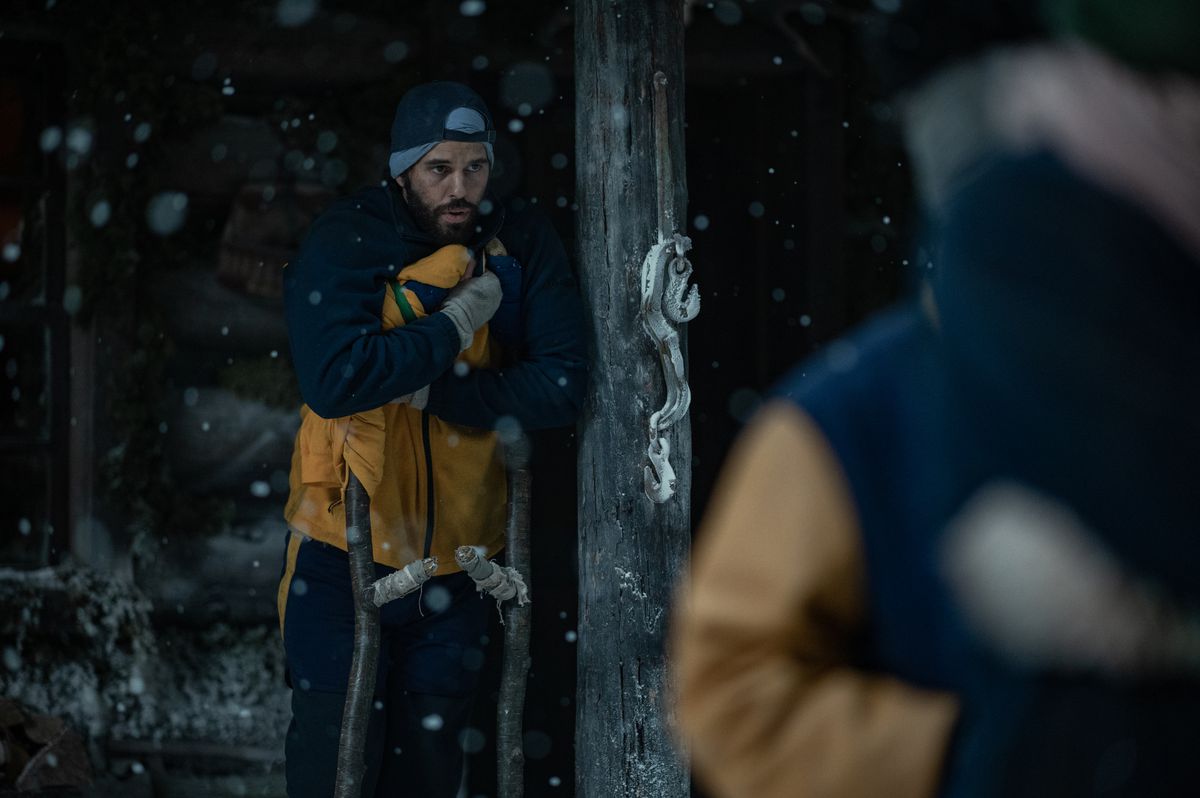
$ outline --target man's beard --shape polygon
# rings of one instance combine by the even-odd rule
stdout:
[[[424,203],[404,177],[404,197],[418,227],[433,237],[439,245],[459,244],[464,245],[469,244],[475,236],[479,213],[478,206],[463,199],[459,199],[434,207]],[[446,223],[441,221],[440,216],[444,211],[462,208],[471,212],[464,221],[456,223]]]

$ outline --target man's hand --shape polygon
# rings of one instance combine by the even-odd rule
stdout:
[[[464,281],[451,290],[440,311],[450,317],[459,333],[461,346],[460,351],[469,348],[477,330],[490,320],[500,305],[502,295],[499,280],[493,272],[486,272],[478,277]]]

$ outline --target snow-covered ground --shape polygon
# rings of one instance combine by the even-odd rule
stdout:
[[[156,771],[154,795],[187,794],[167,787],[194,777],[178,773],[190,758],[208,772],[199,775],[213,784],[232,778],[228,790],[193,794],[268,795],[278,787],[278,767],[288,715],[288,691],[283,679],[284,661],[277,627],[267,624],[240,626],[218,623],[202,628],[177,626],[155,627],[150,602],[129,583],[78,566],[69,565],[32,571],[0,570],[0,695],[19,701],[33,711],[63,717],[87,739],[95,769],[105,782],[115,773],[125,778],[122,789],[135,794],[140,775]],[[222,761],[231,763],[226,774],[215,773]]]

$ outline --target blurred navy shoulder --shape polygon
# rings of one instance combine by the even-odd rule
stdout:
[[[878,313],[847,334],[825,345],[817,352],[792,369],[770,392],[769,398],[784,398],[806,407],[832,402],[837,403],[847,401],[854,396],[878,399],[873,393],[874,387],[888,381],[888,376],[902,373],[913,361],[916,353],[933,340],[932,325],[918,302],[914,299]]]

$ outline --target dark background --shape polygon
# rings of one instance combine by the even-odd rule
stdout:
[[[288,367],[277,274],[310,219],[329,199],[380,179],[395,102],[407,87],[432,78],[467,81],[488,100],[500,132],[494,190],[541,206],[574,252],[573,30],[569,2],[220,2],[172,5],[63,1],[11,4],[0,16],[0,241],[15,245],[0,262],[0,481],[7,495],[0,512],[0,565],[30,567],[73,560],[132,581],[153,601],[153,625],[164,634],[201,637],[214,624],[254,630],[274,623],[274,585],[282,555],[282,505],[298,395]],[[895,108],[882,99],[860,41],[878,4],[727,0],[692,4],[686,35],[686,135],[691,257],[704,305],[688,332],[694,454],[693,519],[698,523],[729,445],[773,382],[798,360],[900,294],[906,284],[912,210],[906,161],[895,132]],[[534,651],[527,716],[528,795],[567,795],[573,787],[575,568],[574,431],[537,433],[534,466]],[[492,767],[487,750],[475,756],[472,794],[485,793]]]

